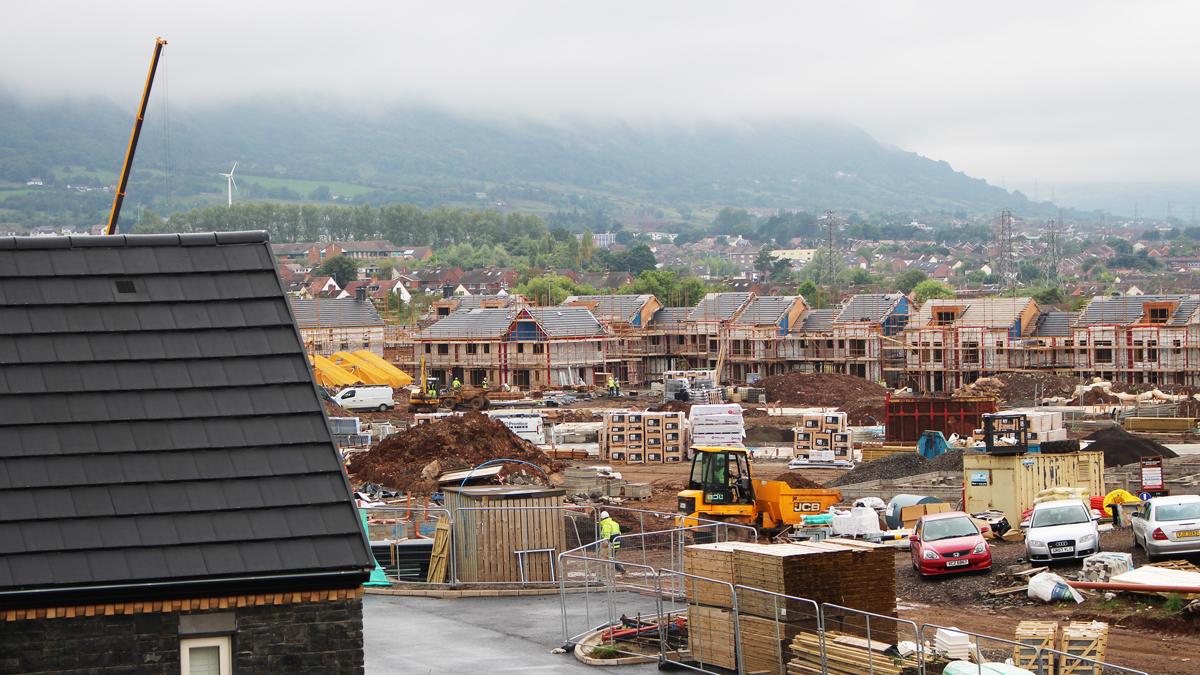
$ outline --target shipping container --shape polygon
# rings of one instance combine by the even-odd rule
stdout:
[[[1003,511],[1013,527],[1019,526],[1023,512],[1032,507],[1039,491],[1057,487],[1085,487],[1092,496],[1104,495],[1103,481],[1104,463],[1102,452],[1084,452],[1048,455],[1039,453],[1015,455],[994,455],[968,452],[963,455],[963,472],[965,499],[964,510],[969,513],[993,510]]]

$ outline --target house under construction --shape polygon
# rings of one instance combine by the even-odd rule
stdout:
[[[433,375],[446,383],[456,377],[465,382],[545,388],[591,384],[611,373],[628,386],[645,386],[672,370],[717,369],[723,382],[740,384],[791,371],[844,373],[925,393],[950,392],[985,376],[1008,372],[1050,371],[1084,380],[1095,376],[1133,383],[1200,385],[1200,295],[1096,297],[1079,313],[1042,308],[1030,297],[934,299],[917,309],[905,293],[858,294],[833,309],[812,309],[802,296],[760,296],[747,292],[710,293],[692,307],[665,307],[654,295],[608,295],[572,296],[556,307],[533,308],[517,297],[502,303],[462,301],[422,329],[389,337],[390,357],[405,368],[417,368],[423,355]]]

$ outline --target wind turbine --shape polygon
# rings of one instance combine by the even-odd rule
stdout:
[[[217,174],[227,178],[227,206],[232,207],[232,194],[236,187],[236,182],[234,179],[234,173],[238,163],[235,160],[229,173],[221,173]]]

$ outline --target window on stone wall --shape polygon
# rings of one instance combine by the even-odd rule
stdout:
[[[437,345],[437,353],[441,355],[449,355],[449,344],[445,343],[441,343]]]
[[[232,668],[230,642],[230,636],[214,637],[184,639],[180,641],[180,659],[182,675],[230,675]]]
[[[478,343],[468,343],[466,346],[466,354],[471,355],[477,354],[478,348]]]

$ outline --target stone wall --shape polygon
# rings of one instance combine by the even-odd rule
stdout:
[[[221,634],[231,635],[234,673],[282,673],[335,674],[363,672],[361,597],[345,599],[238,607],[205,611],[167,611],[124,614],[7,620],[0,618],[0,674],[30,674],[69,671],[109,674],[178,673],[180,669],[180,639]]]

